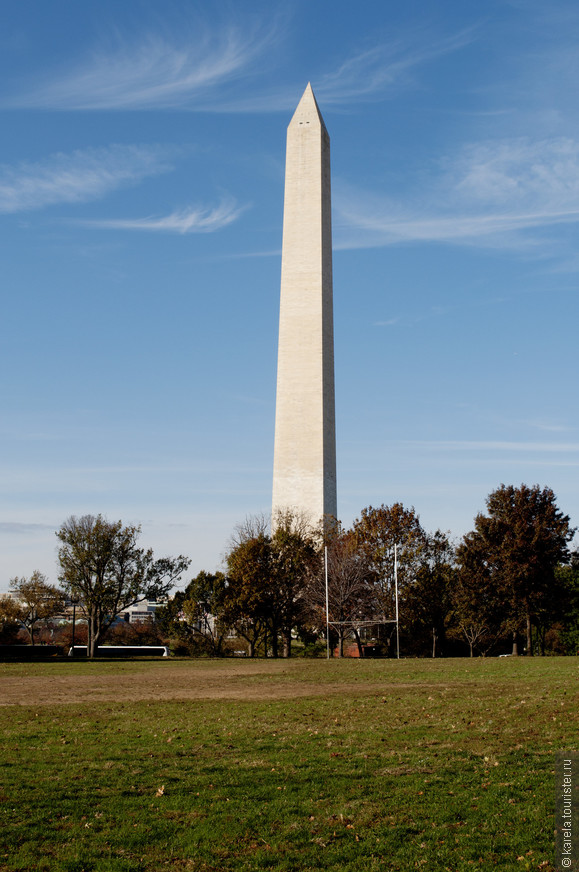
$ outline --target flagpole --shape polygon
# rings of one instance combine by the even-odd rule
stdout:
[[[397,546],[395,542],[394,549],[394,570],[395,592],[396,616],[396,627],[397,649],[397,659],[401,658],[400,657],[399,642],[399,617],[398,594],[397,550]]]
[[[328,564],[327,545],[324,548],[324,560],[325,582],[326,610],[326,625],[327,655],[327,659],[330,660],[329,622],[329,604],[328,581]]]

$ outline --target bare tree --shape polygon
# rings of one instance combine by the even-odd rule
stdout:
[[[268,516],[262,513],[246,516],[245,520],[236,525],[228,543],[228,552],[232,551],[238,546],[252,539],[256,539],[269,536],[270,532],[270,521]]]
[[[329,622],[338,636],[338,656],[342,658],[344,651],[344,640],[352,633],[355,637],[361,654],[360,626],[376,614],[374,591],[368,564],[363,553],[356,545],[355,537],[351,534],[337,533],[327,543],[328,614]],[[316,571],[311,573],[305,596],[317,620],[320,630],[326,626],[326,572],[325,561],[321,554],[317,561]]]

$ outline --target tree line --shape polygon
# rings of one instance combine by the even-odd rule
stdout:
[[[146,550],[138,546],[139,526],[124,526],[121,521],[111,522],[101,516],[86,515],[79,518],[71,516],[56,533],[59,543],[58,558],[60,589],[47,584],[44,576],[37,571],[29,578],[13,578],[10,583],[11,596],[0,597],[0,620],[5,624],[19,624],[27,629],[31,644],[35,642],[35,627],[50,616],[61,613],[67,602],[77,604],[86,624],[87,656],[92,657],[116,618],[129,607],[144,599],[157,600],[167,596],[189,566],[190,560],[184,556],[155,559],[151,549]]]
[[[12,579],[11,589],[21,597],[0,598],[0,621],[20,621],[34,643],[34,626],[66,599],[78,602],[85,619],[91,657],[120,613],[143,598],[167,601],[158,611],[154,634],[180,653],[219,656],[242,650],[251,657],[324,653],[327,642],[338,657],[351,644],[361,657],[368,650],[387,656],[430,656],[567,653],[579,653],[579,553],[569,549],[575,532],[549,487],[500,485],[486,500],[486,511],[476,515],[473,529],[456,544],[443,532],[426,533],[415,510],[398,503],[364,508],[349,530],[329,520],[315,528],[296,512],[281,512],[270,526],[264,517],[251,517],[234,530],[221,572],[201,572],[172,597],[168,596],[191,562],[185,557],[155,559],[153,553],[138,547],[140,528],[92,516],[68,519],[57,533],[60,589],[49,586],[39,572],[28,579]]]

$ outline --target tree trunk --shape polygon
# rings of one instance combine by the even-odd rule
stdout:
[[[473,644],[470,640],[469,642],[470,652],[470,657],[473,658]]]
[[[291,658],[291,628],[283,631],[283,658]]]
[[[527,656],[533,656],[532,637],[531,616],[527,605],[526,617],[526,621],[527,651],[526,650]]]
[[[513,633],[513,639],[512,656],[518,656],[518,650],[517,635],[516,631],[514,632]]]
[[[272,639],[271,643],[272,651],[272,657],[277,659],[279,655],[278,644],[278,630],[277,626],[274,622],[272,625]]]
[[[343,659],[344,653],[344,633],[341,627],[338,632],[338,657]]]
[[[88,631],[87,653],[88,657],[93,658],[96,656],[100,634],[100,627],[97,631],[96,624],[96,619],[94,615],[91,615],[88,622]]]
[[[363,658],[364,655],[360,636],[359,632],[357,628],[354,628],[353,630],[355,638],[356,643],[358,648],[359,658]]]
[[[433,641],[432,654],[432,658],[436,658],[436,644],[437,638],[436,629],[434,626],[432,629]]]

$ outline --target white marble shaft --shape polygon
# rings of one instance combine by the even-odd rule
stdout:
[[[337,515],[335,427],[333,312],[331,216],[330,140],[312,90],[309,83],[288,127],[287,136],[277,386],[273,489],[273,515],[286,510],[297,511],[314,523]]]

